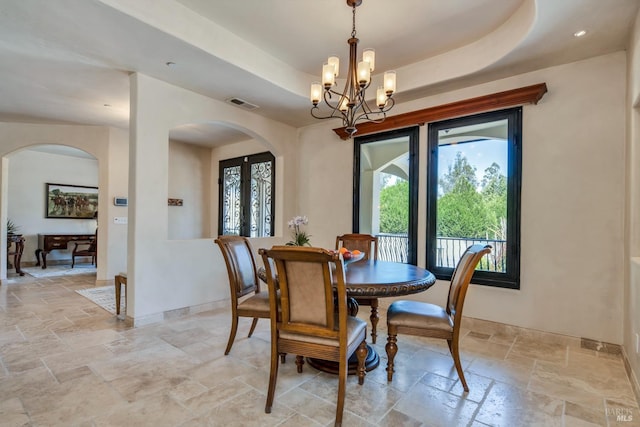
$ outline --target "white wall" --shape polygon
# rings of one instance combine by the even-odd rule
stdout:
[[[183,199],[183,206],[172,206],[168,207],[169,239],[189,239],[211,237],[210,226],[210,202],[211,192],[217,190],[212,186],[211,173],[211,149],[190,144],[170,141],[169,146],[169,169],[168,184],[169,198]]]
[[[622,343],[624,203],[624,174],[626,62],[624,51],[613,54],[555,67],[438,95],[395,106],[396,114],[543,82],[547,83],[549,91],[538,105],[525,106],[523,120],[523,155],[521,289],[517,291],[472,285],[464,313],[472,317],[614,343]],[[335,235],[351,231],[352,175],[353,143],[338,139],[330,129],[340,125],[335,122],[306,128],[301,131],[300,176],[299,213],[309,216],[309,229],[314,245],[333,247]],[[422,127],[420,139],[419,228],[418,263],[424,265],[426,203],[424,199],[426,184],[426,127]],[[444,304],[448,282],[441,282],[414,298]]]
[[[26,150],[21,150],[9,156],[8,195],[8,218],[21,227],[19,231],[25,238],[25,248],[22,259],[23,263],[36,262],[34,252],[38,244],[37,235],[47,233],[80,233],[93,234],[96,229],[96,221],[92,219],[58,219],[45,217],[46,183],[53,183],[98,187],[98,163],[96,159],[90,159]],[[72,243],[67,251],[53,250],[47,257],[47,261],[67,260],[71,261]]]
[[[5,236],[8,205],[10,159],[9,155],[14,154],[21,149],[36,145],[49,144],[66,145],[80,149],[92,155],[97,159],[100,214],[97,283],[113,280],[115,274],[126,269],[126,227],[113,225],[113,216],[126,216],[126,208],[113,208],[113,196],[126,194],[128,155],[127,151],[128,143],[126,132],[118,129],[94,126],[5,123],[0,123],[0,154],[2,158],[0,174],[0,235]],[[6,263],[0,263],[0,280],[6,279]],[[0,258],[6,259],[6,244],[0,244]]]

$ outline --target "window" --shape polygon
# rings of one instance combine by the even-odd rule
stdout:
[[[370,234],[378,236],[378,259],[397,262],[416,264],[417,260],[417,218],[418,198],[417,171],[419,128],[417,127],[354,138],[354,161],[353,232]]]
[[[273,236],[274,232],[274,214],[275,164],[275,158],[270,152],[258,154],[221,161],[219,175],[219,214],[218,235],[238,235],[250,237],[262,237]]]
[[[519,289],[520,211],[520,196],[522,156],[520,144],[522,107],[510,109],[432,123],[428,132],[430,154],[427,191],[427,268],[440,279],[449,280],[456,263],[467,246],[477,243],[488,244],[493,247],[492,254],[484,258],[476,269],[473,282],[482,284]]]

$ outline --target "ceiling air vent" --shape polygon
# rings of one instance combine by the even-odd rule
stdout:
[[[250,103],[242,99],[238,98],[231,98],[226,100],[226,103],[227,102],[240,107],[247,110],[254,110],[260,107],[257,107],[259,106]]]

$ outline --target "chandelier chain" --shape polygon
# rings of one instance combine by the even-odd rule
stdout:
[[[356,37],[356,6],[354,5],[352,9],[352,30],[351,37],[354,38]]]

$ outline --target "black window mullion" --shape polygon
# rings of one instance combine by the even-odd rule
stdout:
[[[250,213],[250,201],[251,197],[250,190],[250,165],[247,157],[244,157],[242,164],[241,193],[241,207],[242,205],[241,213],[241,225],[240,227],[242,236],[249,236],[250,230],[249,231]]]

